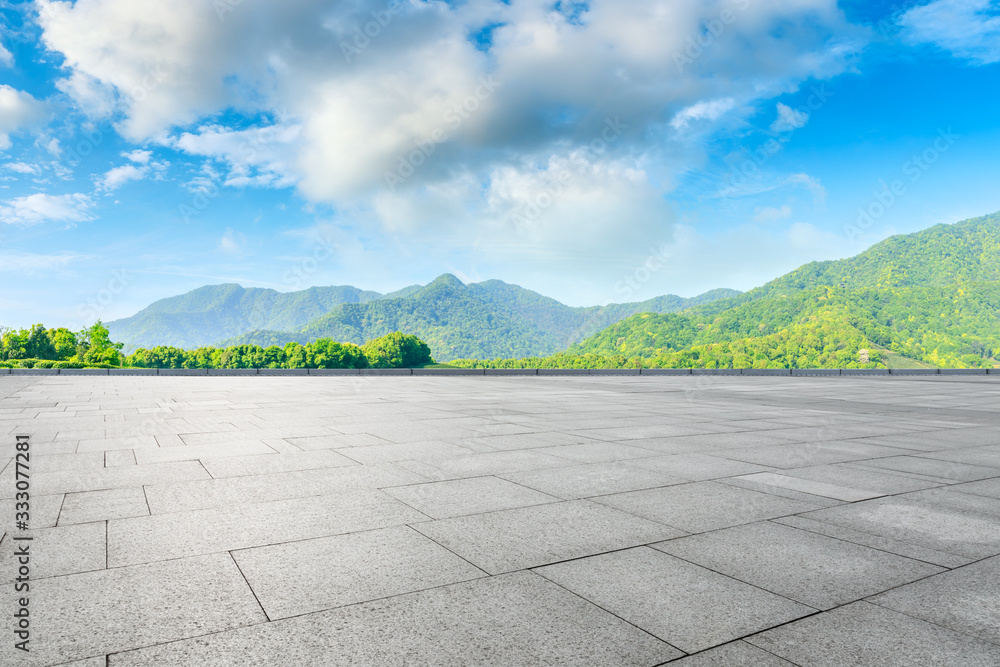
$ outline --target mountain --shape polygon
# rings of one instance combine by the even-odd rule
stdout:
[[[860,359],[862,350],[867,350],[871,365],[900,356],[938,366],[965,367],[993,366],[1000,357],[1000,213],[887,239],[850,259],[810,263],[763,286],[734,297],[717,300],[671,315],[639,315],[620,321],[569,349],[570,354],[628,358],[649,365],[683,367],[773,367],[866,366]]]
[[[497,280],[465,284],[451,274],[444,274],[424,287],[411,288],[365,303],[345,303],[294,331],[260,330],[221,341],[219,345],[249,344],[280,345],[292,340],[303,343],[320,338],[359,344],[394,331],[415,335],[430,345],[435,361],[446,361],[457,358],[519,357],[552,354],[614,322],[638,312],[670,312],[738,294],[735,290],[719,290],[691,299],[668,295],[641,302],[584,308],[571,307],[527,289]]]
[[[297,292],[283,293],[271,289],[244,288],[236,283],[201,287],[185,294],[159,300],[131,317],[106,323],[113,340],[124,342],[128,349],[168,345],[185,348],[194,348],[256,329],[293,330],[345,303],[361,303],[380,298],[381,294],[348,286],[314,287]]]

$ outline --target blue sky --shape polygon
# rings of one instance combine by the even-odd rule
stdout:
[[[290,291],[314,285],[349,284],[385,292],[451,272],[467,282],[498,278],[577,305],[646,299],[666,292],[690,296],[715,287],[751,288],[809,261],[851,256],[884,237],[1000,210],[996,155],[1000,154],[1000,3],[990,0],[872,2],[819,0],[725,0],[685,3],[651,0],[534,1],[233,0],[0,2],[0,325],[79,326],[132,314],[154,300],[223,281]]]

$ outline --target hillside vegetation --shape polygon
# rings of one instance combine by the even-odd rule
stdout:
[[[788,368],[906,366],[991,367],[1000,355],[1000,215],[992,215],[887,239],[855,257],[836,261],[811,263],[747,293],[701,305],[673,314],[638,314],[615,324],[566,350],[561,363],[572,364],[571,356],[586,356],[608,366]],[[513,360],[498,359],[490,361],[460,360],[451,363],[461,366],[509,366]]]

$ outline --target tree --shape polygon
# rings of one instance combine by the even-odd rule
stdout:
[[[370,366],[374,368],[405,368],[417,366],[433,362],[429,347],[416,336],[395,332],[367,342],[362,348],[364,355],[367,359]]]

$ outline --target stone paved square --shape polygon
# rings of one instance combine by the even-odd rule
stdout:
[[[0,573],[6,608],[14,607],[15,537],[31,536],[31,654],[14,650],[8,621],[0,665],[60,666],[483,665],[862,667],[1000,664],[1000,606],[1000,376],[770,377],[698,376],[357,376],[112,376],[0,375]],[[31,521],[27,532],[15,527],[14,435],[31,436]]]

